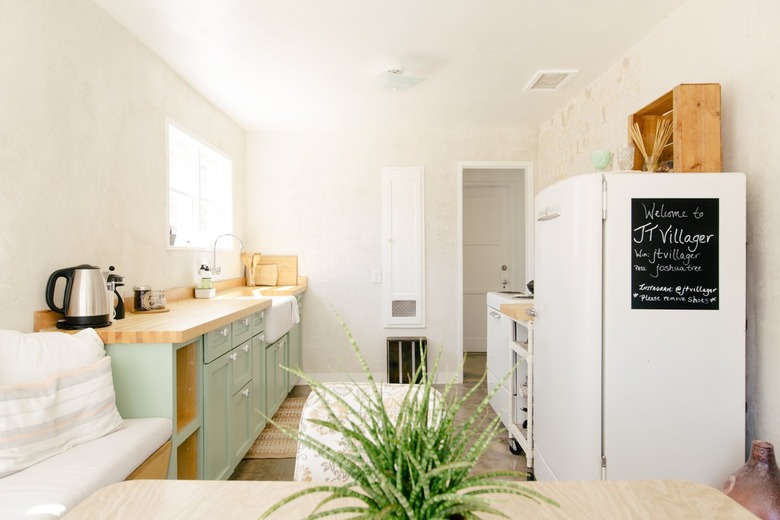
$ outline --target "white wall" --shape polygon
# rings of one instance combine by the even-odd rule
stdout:
[[[445,348],[441,371],[452,372],[460,369],[456,354],[457,247],[456,204],[458,161],[533,161],[536,148],[535,130],[522,131],[454,130],[408,131],[304,131],[247,133],[247,186],[250,197],[247,211],[250,243],[264,254],[298,254],[300,273],[309,277],[309,290],[305,296],[304,349],[304,370],[323,379],[338,378],[340,374],[360,372],[334,313],[338,311],[351,329],[375,373],[385,375],[386,337],[404,335],[426,335],[431,349]],[[381,167],[422,165],[425,169],[426,297],[426,329],[384,329],[382,325],[381,285],[371,283],[371,271],[382,267],[381,218]]]
[[[106,268],[112,263],[126,279],[125,293],[130,296],[133,284],[145,283],[161,289],[191,284],[203,252],[170,252],[165,249],[166,234],[165,125],[167,116],[233,157],[236,204],[235,212],[236,234],[244,234],[244,131],[191,88],[152,53],[89,0],[5,0],[0,5],[0,159],[0,327],[31,331],[33,311],[46,308],[43,291],[49,274],[56,269],[88,262]],[[234,265],[225,262],[228,277],[240,276],[241,265],[236,252]]]
[[[780,207],[780,186],[777,169],[780,162],[780,71],[776,66],[780,40],[777,25],[780,20],[780,4],[775,0],[689,0],[596,81],[573,98],[548,121],[540,126],[538,140],[537,189],[541,189],[561,178],[590,170],[590,151],[597,149],[614,149],[627,141],[627,116],[680,83],[720,83],[722,87],[722,131],[724,171],[745,171],[748,180],[747,313],[747,352],[748,440],[760,438],[780,444],[780,409],[773,404],[780,392],[780,329],[777,325],[780,308],[778,297],[780,277]]]

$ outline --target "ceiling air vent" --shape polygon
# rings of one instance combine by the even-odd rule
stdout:
[[[524,89],[524,91],[541,91],[552,92],[560,89],[572,79],[579,71],[577,70],[547,70],[537,72]]]

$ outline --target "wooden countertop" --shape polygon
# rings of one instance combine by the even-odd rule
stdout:
[[[516,321],[521,321],[530,322],[534,321],[534,317],[526,313],[526,310],[534,307],[533,302],[529,303],[502,304],[499,309],[501,313],[506,315]]]
[[[128,343],[180,343],[189,341],[205,333],[272,306],[271,296],[294,296],[305,292],[307,285],[296,286],[234,287],[218,292],[216,297],[208,299],[187,298],[167,303],[168,312],[154,313],[135,313],[127,311],[124,319],[113,321],[111,326],[94,329],[105,344]],[[35,316],[45,325],[35,328],[42,331],[55,331],[56,320],[62,315],[47,311],[38,311],[46,318]]]
[[[115,321],[108,327],[95,329],[104,344],[129,343],[179,343],[189,341],[207,332],[228,324],[234,321],[271,306],[272,300],[266,298],[256,299],[235,299],[215,297],[210,299],[189,299],[168,303],[169,312],[159,313],[137,313],[127,312],[125,319]]]
[[[717,489],[688,481],[653,480],[649,481],[595,481],[529,482],[524,485],[556,501],[560,507],[506,494],[492,495],[492,505],[510,518],[619,520],[680,518],[685,519],[756,519],[753,514]],[[66,520],[89,519],[164,519],[177,518],[198,519],[229,518],[233,520],[256,520],[264,511],[283,497],[320,483],[250,481],[130,480],[104,487],[91,495],[65,516]],[[306,496],[283,507],[269,518],[275,519],[303,518],[327,495],[320,493]],[[345,505],[344,499],[331,505]]]

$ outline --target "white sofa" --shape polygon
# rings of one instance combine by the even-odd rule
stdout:
[[[116,409],[110,361],[96,332],[88,329],[75,334],[53,333],[24,334],[14,331],[0,331],[0,519],[49,519],[60,518],[94,491],[104,486],[132,478],[166,478],[169,460],[172,423],[168,418],[122,419]]]

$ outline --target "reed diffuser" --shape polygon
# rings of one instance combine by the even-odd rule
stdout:
[[[631,137],[644,159],[645,169],[649,172],[656,172],[658,165],[658,161],[664,148],[668,143],[672,135],[673,131],[672,121],[670,119],[662,118],[658,120],[652,147],[649,151],[646,149],[639,125],[636,121],[629,128],[629,132]]]

